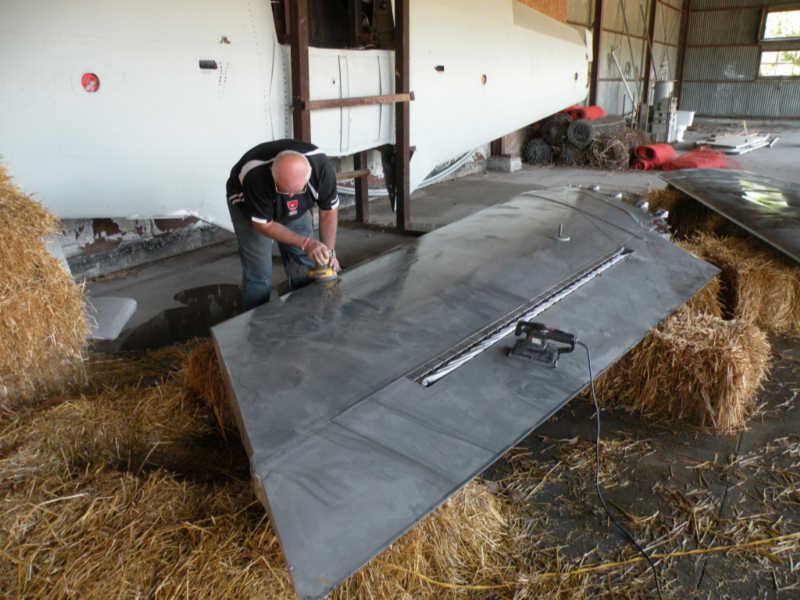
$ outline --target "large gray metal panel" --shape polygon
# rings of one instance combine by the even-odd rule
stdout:
[[[800,81],[781,79],[763,79],[748,83],[701,83],[685,82],[682,88],[681,109],[692,110],[704,115],[757,116],[800,116]]]
[[[607,82],[599,82],[597,88],[597,104],[602,107],[610,114],[617,114],[630,113],[632,104],[626,92],[624,84],[621,82],[605,81]],[[634,82],[627,82],[634,95],[636,92],[636,87]]]
[[[652,47],[652,51],[658,73],[658,80],[663,80],[668,79],[672,80],[676,79],[676,74],[678,55],[678,48],[658,43],[654,43]],[[651,88],[653,87],[656,80],[651,78]],[[649,101],[652,103],[652,93]]]
[[[751,80],[757,77],[760,53],[758,46],[742,46],[740,47],[726,48],[723,53],[718,47],[698,48],[687,48],[686,55],[686,65],[684,73],[684,80]]]
[[[260,307],[212,329],[250,457],[257,494],[268,507],[300,598],[321,598],[483,470],[581,390],[587,380],[585,355],[577,352],[563,356],[557,370],[505,354],[511,334],[428,388],[417,383],[413,375],[424,365],[560,287],[623,246],[633,252],[544,312],[538,319],[578,334],[591,348],[593,365],[599,374],[715,275],[716,269],[639,226],[635,210],[580,189],[527,193],[443,228],[345,273],[334,287],[308,286],[280,302]],[[563,224],[572,241],[556,241],[558,225]]]
[[[752,7],[760,3],[751,0],[692,0],[691,4],[692,10],[697,10],[723,8],[731,8]],[[777,6],[783,4],[796,4],[796,0],[769,0],[768,4],[771,6]]]
[[[748,44],[756,42],[761,16],[761,8],[749,8],[736,10],[705,12],[691,12],[689,20],[688,43],[692,45],[735,44]],[[723,53],[725,49],[720,49]]]
[[[661,178],[669,184],[679,189],[713,210],[719,213],[800,263],[800,185],[782,181],[751,172],[715,169],[692,169],[662,173]]]
[[[644,21],[638,3],[630,2],[627,3],[615,1],[615,2],[603,2],[602,27],[621,32],[625,32],[625,23],[627,19],[628,30],[630,34],[644,37],[647,32],[647,28],[648,24]],[[623,16],[623,8],[626,10]]]
[[[681,9],[676,10],[658,2],[656,5],[656,17],[654,27],[654,38],[656,42],[665,42],[678,46],[680,39],[680,30],[682,11]]]
[[[621,34],[603,32],[601,36],[600,49],[599,78],[604,79],[611,78],[618,79],[621,75],[612,59],[610,52],[612,48],[623,71],[625,79],[634,87],[632,80],[636,79],[639,74],[637,70],[642,68],[641,58],[645,42],[641,39],[631,38],[631,46],[633,50],[633,59],[625,36]]]

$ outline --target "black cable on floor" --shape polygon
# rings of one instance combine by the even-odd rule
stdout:
[[[590,353],[589,347],[584,343],[576,340],[576,344],[582,346],[586,351],[590,385],[592,398],[594,404],[596,417],[596,421],[595,484],[596,490],[601,503],[605,511],[612,523],[623,537],[635,547],[644,557],[652,570],[655,579],[656,589],[659,600],[663,600],[658,573],[655,565],[644,549],[635,539],[632,534],[615,519],[606,503],[601,491],[599,478],[600,468],[600,410],[596,395],[592,371]]]

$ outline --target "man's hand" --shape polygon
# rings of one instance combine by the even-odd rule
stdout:
[[[338,273],[342,270],[337,257],[334,254],[331,259],[331,265],[330,265],[334,270],[334,271]]]
[[[309,238],[304,250],[305,254],[319,265],[324,266],[328,265],[331,255],[329,248],[324,244],[316,240]],[[334,260],[338,266],[338,260],[337,262],[334,256]]]

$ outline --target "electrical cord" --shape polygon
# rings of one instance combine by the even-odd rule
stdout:
[[[594,404],[596,417],[595,462],[595,487],[601,503],[607,515],[620,534],[638,550],[648,563],[653,573],[659,600],[663,600],[658,573],[655,565],[642,546],[638,543],[630,532],[615,519],[608,506],[601,492],[599,476],[600,470],[600,410],[596,395],[592,371],[590,352],[588,345],[580,341],[576,341],[576,344],[582,346],[586,352],[589,377],[592,399]]]

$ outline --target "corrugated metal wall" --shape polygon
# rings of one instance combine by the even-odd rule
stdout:
[[[603,107],[608,113],[626,114],[632,111],[633,103],[630,96],[639,99],[644,72],[644,65],[646,46],[645,39],[647,35],[647,20],[643,19],[637,0],[604,0],[603,5],[598,62],[597,78],[597,104]]]
[[[687,110],[696,110],[700,115],[734,117],[800,117],[800,78],[758,78],[760,51],[758,40],[762,8],[755,0],[691,0],[688,22],[687,43],[681,86],[680,107]],[[775,0],[762,6],[797,5],[797,0]]]
[[[638,102],[642,95],[650,17],[650,11],[655,9],[655,20],[653,34],[654,71],[651,69],[649,98],[652,94],[653,79],[677,79],[678,55],[683,0],[602,0],[602,12],[599,51],[595,58],[598,62],[596,103],[612,114],[625,114],[631,112],[633,105],[631,94]],[[567,4],[567,23],[591,27],[595,9],[594,0],[570,0]]]

